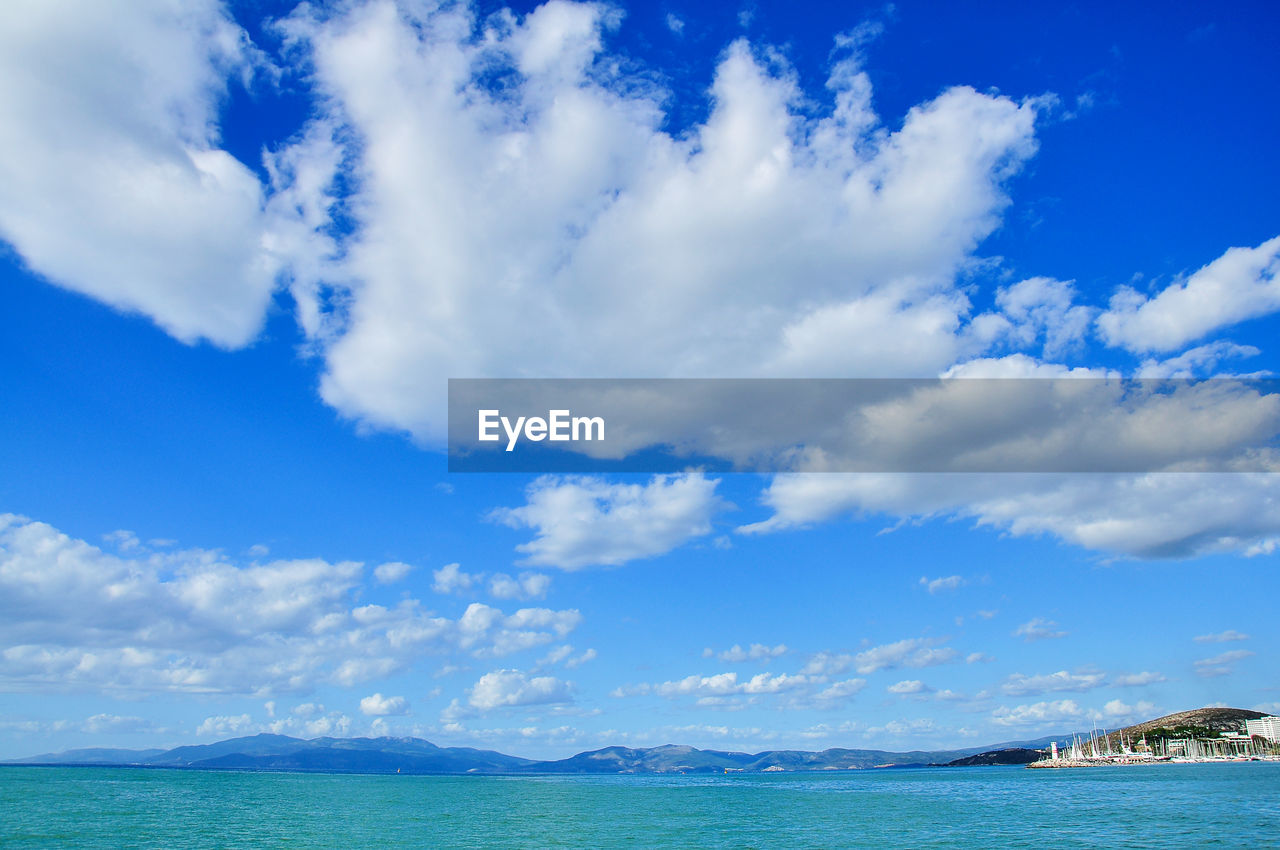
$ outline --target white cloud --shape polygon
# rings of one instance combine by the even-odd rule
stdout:
[[[801,670],[802,675],[819,676],[829,676],[842,674],[853,667],[854,659],[852,655],[844,653],[836,653],[824,650],[814,654]]]
[[[378,717],[408,714],[409,702],[402,696],[385,697],[379,692],[360,699],[360,710],[365,715]]]
[[[1150,298],[1129,287],[1122,288],[1111,299],[1108,310],[1098,317],[1097,325],[1103,339],[1110,345],[1123,347],[1135,352],[1166,351],[1178,348],[1223,327],[1280,310],[1280,235],[1254,248],[1235,247],[1183,280],[1177,281]]]
[[[576,609],[556,610],[544,608],[522,608],[508,616],[498,609],[479,603],[471,603],[458,621],[459,645],[480,657],[500,656],[544,645],[569,634],[581,621],[581,615]]]
[[[866,680],[862,678],[854,678],[833,683],[816,694],[814,698],[820,703],[842,703],[858,693],[866,687]]]
[[[521,600],[543,598],[550,586],[550,577],[544,574],[531,572],[522,572],[517,579],[502,573],[495,574],[490,580],[490,594],[494,597],[500,599],[517,599]]]
[[[858,653],[854,659],[854,665],[857,672],[865,675],[886,669],[892,669],[904,666],[917,668],[948,663],[957,657],[957,652],[953,648],[936,646],[939,641],[935,639],[913,638],[871,648]]]
[[[224,737],[245,735],[257,730],[257,726],[248,714],[242,714],[237,716],[212,716],[205,718],[197,728],[196,733],[197,737]]]
[[[204,339],[225,347],[243,346],[256,335],[264,319],[280,262],[265,246],[264,188],[251,170],[219,147],[217,117],[229,75],[251,76],[260,56],[218,2],[202,0],[179,4],[157,0],[110,5],[70,0],[19,2],[0,3],[0,114],[6,115],[0,138],[0,233],[32,269],[59,284],[129,312],[143,313],[181,341]]]
[[[382,584],[389,584],[394,583],[404,578],[413,568],[411,565],[400,562],[388,562],[377,566],[374,570],[374,575],[377,581]]]
[[[433,589],[436,593],[445,594],[451,594],[465,592],[482,580],[484,574],[473,574],[462,571],[459,563],[450,563],[433,572]]]
[[[350,717],[338,712],[332,712],[324,716],[311,718],[300,724],[292,718],[275,722],[268,727],[275,734],[284,734],[288,733],[301,734],[308,737],[319,737],[324,736],[345,737],[349,734],[352,724]]]
[[[537,662],[539,668],[553,665],[562,662],[571,655],[573,651],[573,647],[566,644],[555,648]]]
[[[1014,474],[996,475],[944,474],[791,474],[774,476],[761,498],[775,515],[740,531],[772,531],[832,520],[846,514],[886,514],[898,518],[965,517],[1016,536],[1047,534],[1084,548],[1144,558],[1182,558],[1217,552],[1267,553],[1267,542],[1280,535],[1280,482],[1275,475],[1247,473],[1190,473],[1166,472],[1147,474]]]
[[[1087,307],[1073,304],[1075,293],[1073,284],[1037,276],[997,290],[996,303],[1009,323],[1007,334],[1019,349],[1030,348],[1038,339],[1043,339],[1042,356],[1053,358],[1082,343],[1095,311]]]
[[[908,721],[892,720],[881,726],[875,726],[867,727],[864,732],[864,737],[874,740],[879,739],[886,735],[898,738],[909,736],[916,737],[937,732],[936,722],[929,718],[917,718]]]
[[[1045,726],[1078,722],[1084,718],[1086,713],[1074,700],[1059,700],[1020,705],[1011,708],[1001,706],[993,712],[992,723],[1003,726]]]
[[[1208,678],[1229,675],[1234,671],[1233,665],[1237,662],[1254,655],[1253,651],[1240,649],[1228,651],[1209,658],[1196,660],[1193,665],[1197,675]]]
[[[152,731],[152,722],[136,716],[124,716],[105,714],[97,714],[86,719],[82,725],[83,731],[92,734],[113,734]]]
[[[1160,673],[1151,671],[1143,671],[1138,673],[1117,675],[1112,678],[1112,684],[1118,686],[1143,686],[1151,684],[1161,683],[1167,681],[1167,677]]]
[[[513,362],[527,375],[933,374],[982,341],[966,333],[969,303],[954,282],[1009,202],[1002,185],[1034,152],[1034,105],[962,87],[951,88],[882,125],[871,108],[871,83],[845,45],[830,69],[836,104],[830,115],[812,117],[793,74],[742,40],[725,49],[711,84],[712,107],[705,123],[676,139],[662,129],[665,92],[622,73],[602,45],[618,17],[603,6],[552,2],[525,17],[477,17],[464,7],[402,10],[390,4],[300,10],[284,24],[293,44],[309,52],[324,111],[312,136],[357,140],[336,159],[328,147],[284,151],[293,162],[360,175],[348,204],[356,227],[330,259],[294,265],[296,297],[322,320],[309,331],[324,353],[323,398],[347,415],[430,439],[443,435],[442,376],[509,374]],[[313,180],[307,209],[325,210],[332,188]],[[508,69],[521,72],[497,94],[479,78]]]
[[[1069,633],[1059,629],[1056,622],[1042,618],[1034,618],[1029,621],[1020,625],[1013,633],[1014,636],[1022,637],[1027,642],[1046,639],[1056,639],[1065,637]]]
[[[940,592],[954,590],[963,585],[965,581],[962,576],[956,575],[941,577],[931,580],[926,577],[921,577],[918,583],[922,586],[931,594],[936,594]]]
[[[1030,676],[1018,673],[1011,674],[1001,686],[1003,693],[1014,696],[1035,695],[1053,691],[1085,691],[1104,685],[1105,675],[1098,673],[1081,673],[1073,674],[1066,671],[1060,671],[1051,674]]]
[[[1233,629],[1229,629],[1219,633],[1214,633],[1197,636],[1193,639],[1199,643],[1213,642],[1228,642],[1248,640],[1250,636]]]
[[[324,682],[351,685],[410,667],[423,656],[462,651],[485,657],[504,655],[564,638],[582,620],[578,611],[526,608],[510,613],[475,603],[457,620],[435,616],[408,597],[393,607],[355,604],[364,572],[361,564],[308,559],[236,566],[216,552],[196,550],[114,556],[46,525],[8,514],[0,517],[0,681],[58,688],[130,692],[169,691],[269,695],[306,690]]]
[[[802,688],[809,684],[809,678],[803,675],[761,673],[741,682],[736,672],[727,672],[708,676],[691,675],[680,680],[665,682],[654,687],[655,692],[664,697],[688,696],[707,697],[737,695],[750,695],[773,694]]]
[[[487,673],[471,688],[469,700],[470,705],[482,711],[503,707],[567,703],[572,701],[570,683],[548,676],[530,678],[519,670],[505,669]]]
[[[935,690],[919,680],[905,680],[889,686],[886,690],[890,693],[900,695],[920,695],[932,693]]]
[[[103,540],[112,545],[120,552],[127,552],[131,550],[136,549],[140,546],[140,542],[137,536],[133,532],[126,530],[118,530],[113,532],[103,535]]]
[[[1118,699],[1113,699],[1104,705],[1102,712],[1107,718],[1120,721],[1129,721],[1145,719],[1150,719],[1156,712],[1156,705],[1148,701],[1140,701],[1133,705],[1129,705]]]
[[[1247,358],[1256,356],[1262,352],[1253,346],[1239,345],[1225,341],[1218,341],[1190,349],[1177,356],[1160,360],[1152,358],[1143,361],[1136,371],[1139,378],[1165,379],[1190,379],[1213,373],[1220,362],[1228,359]]]
[[[623,698],[647,695],[653,691],[652,686],[648,683],[638,683],[640,684],[626,685],[619,686],[610,692],[610,696],[614,698]]]
[[[709,648],[703,651],[703,657],[715,657],[722,661],[730,663],[738,663],[748,661],[765,661],[780,657],[788,652],[786,644],[780,644],[771,647],[765,644],[753,643],[746,649],[737,644],[717,654]]]
[[[572,570],[594,565],[617,565],[632,560],[660,555],[693,538],[711,533],[711,516],[722,505],[715,492],[718,481],[697,473],[654,476],[648,484],[611,484],[592,477],[541,477],[527,488],[527,505],[493,511],[493,518],[511,526],[533,528],[536,532],[534,540],[516,548],[527,555],[526,562]]]

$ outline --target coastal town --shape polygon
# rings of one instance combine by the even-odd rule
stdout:
[[[1255,761],[1280,761],[1280,717],[1269,715],[1235,718],[1216,717],[1212,723],[1203,723],[1203,714],[1214,710],[1205,708],[1199,712],[1187,712],[1111,733],[1096,729],[1085,735],[1076,734],[1062,746],[1053,741],[1042,758],[1026,765],[1030,768],[1046,769],[1167,763],[1209,763]]]

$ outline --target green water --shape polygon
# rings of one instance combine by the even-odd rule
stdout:
[[[595,776],[457,777],[323,775],[90,768],[0,767],[0,846],[5,848],[452,847],[1023,847],[1280,847],[1280,764],[1250,763],[1036,771],[1012,768],[924,769],[821,774],[642,777]]]

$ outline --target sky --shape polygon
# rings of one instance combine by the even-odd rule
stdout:
[[[1270,4],[1092,4],[496,3],[22,2],[0,6],[0,470],[0,759],[78,747],[169,747],[267,731],[304,737],[396,735],[551,759],[602,746],[678,743],[718,749],[955,748],[1108,727],[1211,704],[1278,712],[1280,485],[1275,474],[1280,395],[1238,395],[1145,413],[1144,441],[1182,424],[1249,470],[986,474],[876,473],[450,474],[444,449],[449,378],[1189,378],[1274,375],[1280,322],[1280,173],[1274,158],[1280,17]]]

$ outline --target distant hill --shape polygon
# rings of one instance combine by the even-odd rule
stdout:
[[[1044,756],[1044,751],[1039,749],[1017,748],[1015,747],[984,752],[979,754],[958,759],[949,762],[944,765],[948,767],[961,766],[1025,765],[1038,760]]]
[[[468,748],[443,748],[418,738],[299,739],[281,735],[261,734],[208,744],[183,746],[168,750],[79,750],[36,756],[13,763],[142,766],[208,770],[229,769],[295,771],[424,774],[467,774],[561,773],[592,774],[721,773],[728,771],[786,770],[791,771],[841,770],[927,765],[974,754],[984,748],[956,750],[895,752],[880,750],[831,749],[819,752],[776,750],[753,753],[703,750],[689,746],[668,745],[649,748],[609,747],[554,761],[535,761],[491,751]]]
[[[10,762],[16,764],[67,764],[90,765],[116,765],[143,764],[146,759],[155,757],[166,751],[159,749],[147,749],[141,750],[102,748],[81,748],[56,753],[36,755]]]
[[[953,750],[899,752],[836,748],[820,751],[774,750],[750,753],[698,749],[690,746],[668,745],[649,748],[608,747],[553,761],[536,761],[487,750],[459,747],[441,747],[420,738],[331,738],[301,739],[281,735],[261,734],[201,745],[182,746],[168,750],[82,749],[30,757],[7,764],[109,765],[212,770],[238,769],[351,773],[456,774],[578,773],[589,774],[722,773],[729,771],[825,771],[950,764],[1020,764],[1051,740],[1068,741],[1067,735]],[[1265,716],[1258,712],[1226,708],[1207,708],[1170,715],[1109,734],[1116,745],[1121,731],[1130,739],[1158,729],[1197,728],[1219,731],[1239,728],[1245,719]]]
[[[328,737],[306,740],[284,736],[263,734],[205,745],[180,747],[149,758],[144,764],[202,769],[240,769],[378,773],[510,773],[535,762],[497,752],[468,748],[443,748],[422,739],[389,737],[342,739]]]
[[[564,760],[537,763],[526,767],[526,771],[557,773],[719,773],[726,771],[760,771],[774,769],[801,771],[862,769],[886,766],[918,766],[942,759],[954,758],[960,751],[912,751],[906,753],[876,750],[829,749],[819,752],[783,750],[752,753],[701,750],[688,746],[667,745],[651,748],[609,747],[579,754]]]
[[[1243,731],[1245,720],[1268,716],[1264,713],[1251,710],[1222,707],[1207,707],[1172,714],[1110,732],[1104,736],[1100,735],[1099,740],[1105,747],[1105,742],[1109,741],[1113,749],[1119,749],[1122,737],[1131,742],[1140,739],[1143,735],[1168,737],[1173,736],[1217,736],[1220,732]]]

